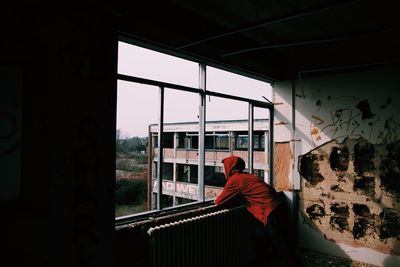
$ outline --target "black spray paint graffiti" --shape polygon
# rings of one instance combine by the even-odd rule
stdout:
[[[348,135],[352,135],[356,134],[356,130],[359,128],[360,124],[357,119],[361,113],[353,114],[353,109],[347,108],[345,109],[338,109],[330,113],[331,114],[329,122],[324,120],[324,119],[319,117],[315,115],[312,115],[311,128],[310,132],[312,137],[313,137],[317,140],[321,140],[320,134],[324,133],[328,135],[333,139],[338,137],[337,133],[344,130]],[[318,126],[325,124],[328,123],[320,130],[318,130]]]
[[[360,102],[356,105],[356,108],[360,110],[362,115],[361,118],[363,120],[367,119],[371,119],[374,118],[375,114],[372,113],[370,107],[370,106],[367,100],[364,100]]]
[[[379,133],[378,140],[383,144],[388,144],[396,141],[399,140],[400,134],[399,136],[399,131],[400,125],[394,119],[393,115],[385,121],[385,123],[384,127]]]
[[[330,112],[330,116],[328,119],[316,114],[311,115],[310,131],[311,139],[318,141],[322,139],[321,136],[322,133],[328,136],[332,139],[353,136],[365,136],[370,141],[374,130],[374,126],[381,118],[372,112],[370,104],[365,98],[364,100],[358,102],[354,107],[338,108]],[[399,138],[398,130],[399,126],[393,118],[393,116],[385,121],[384,129],[379,132],[378,141],[381,143],[391,143]],[[315,103],[318,112],[323,108],[334,101],[350,99],[352,101],[357,100],[357,98],[344,96],[333,99],[329,96],[326,103],[319,99]],[[369,129],[367,132],[361,129],[361,121],[367,121]],[[379,106],[384,109],[393,102],[389,96],[385,103]]]

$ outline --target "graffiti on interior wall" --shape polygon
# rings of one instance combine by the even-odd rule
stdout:
[[[386,253],[400,255],[400,141],[395,141],[388,144],[372,144],[366,138],[345,138],[342,143],[333,140],[324,144],[301,156],[299,160],[299,171],[302,177],[300,199],[300,204],[303,218],[328,239],[338,243],[344,243],[354,246],[368,247]]]
[[[323,142],[322,134],[329,139],[337,139],[349,137],[363,137],[371,142],[374,141],[378,143],[389,143],[399,139],[399,124],[391,117],[386,117],[385,110],[388,106],[392,104],[392,100],[389,96],[384,104],[376,105],[371,105],[369,101],[365,99],[360,99],[355,97],[345,96],[333,98],[328,96],[326,101],[319,99],[315,102],[316,111],[311,114],[309,133],[315,147]],[[377,123],[385,121],[383,127],[376,127]],[[328,113],[322,113],[322,111],[328,111]]]

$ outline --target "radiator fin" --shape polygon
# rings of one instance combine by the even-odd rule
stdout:
[[[255,258],[254,249],[255,220],[247,212],[245,208],[240,208],[226,209],[149,228],[147,232],[150,238],[151,261],[153,267],[227,267],[242,266]]]

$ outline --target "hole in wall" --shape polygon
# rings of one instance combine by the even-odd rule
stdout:
[[[330,209],[334,214],[331,216],[330,221],[330,225],[332,229],[342,232],[345,230],[348,230],[349,223],[348,222],[349,213],[349,209],[347,205],[343,203],[335,203],[331,205]]]
[[[387,149],[388,155],[386,159],[382,160],[380,166],[380,170],[381,186],[386,190],[397,195],[398,200],[400,197],[400,142],[396,142],[389,145],[387,145]]]
[[[336,185],[331,185],[330,188],[331,191],[338,192],[344,192],[344,191],[339,185],[335,184]]]
[[[375,148],[373,144],[366,142],[358,142],[354,147],[354,167],[357,174],[360,175],[364,174],[366,172],[370,172],[375,170],[374,164],[373,160],[375,156]]]
[[[370,212],[370,210],[367,205],[361,204],[354,204],[353,207],[353,211],[355,215],[354,227],[353,228],[352,232],[353,236],[355,239],[359,239],[366,236],[369,230],[370,231],[374,231],[374,227],[373,216]]]
[[[344,147],[333,147],[330,156],[329,160],[331,169],[337,171],[346,171],[348,170],[349,160],[349,153],[348,149],[345,145]]]
[[[313,187],[324,180],[324,177],[320,174],[319,169],[318,161],[322,159],[319,156],[314,154],[309,153],[301,157],[300,166],[300,173]]]
[[[353,190],[358,193],[372,197],[376,196],[375,195],[375,177],[367,176],[357,176],[354,181]]]
[[[311,219],[311,220],[315,220],[320,218],[326,215],[324,207],[318,204],[313,204],[308,207],[307,207],[306,211]]]

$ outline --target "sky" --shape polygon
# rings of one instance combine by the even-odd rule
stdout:
[[[198,88],[199,84],[199,63],[182,59],[125,43],[119,41],[118,52],[118,73],[133,76],[182,85]],[[123,137],[131,137],[135,136],[146,137],[148,132],[148,125],[158,123],[159,113],[159,87],[123,81],[119,80],[117,98],[117,129],[121,130]],[[207,66],[206,85],[207,90],[264,101],[263,96],[270,100],[272,96],[272,89],[270,84],[215,68]],[[192,93],[166,88],[164,98],[164,122],[193,122],[198,120],[199,94]],[[207,96],[206,109],[206,121],[221,120],[235,120],[248,118],[248,104],[244,102]],[[268,118],[268,110],[256,108],[254,112],[255,118]]]

